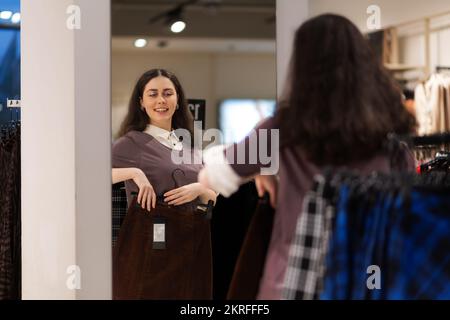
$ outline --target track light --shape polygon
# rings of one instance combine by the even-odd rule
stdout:
[[[21,19],[20,13],[14,13],[11,18],[11,22],[14,23],[19,23]]]
[[[12,15],[12,12],[10,11],[1,11],[0,14],[0,18],[6,20],[10,19]]]
[[[170,28],[173,33],[178,33],[182,32],[185,28],[186,27],[186,23],[180,19],[172,24]]]
[[[136,39],[134,43],[134,46],[138,48],[142,48],[146,46],[147,44],[147,40],[143,39]]]

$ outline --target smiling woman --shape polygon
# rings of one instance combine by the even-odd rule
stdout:
[[[141,99],[141,110],[146,112],[150,120],[150,124],[151,124],[169,131],[171,130],[171,120],[174,113],[179,107],[177,103],[177,95],[173,83],[167,78],[163,76],[159,76],[149,81],[145,87],[143,96]]]
[[[175,75],[163,69],[152,69],[141,76],[134,89],[130,100],[128,114],[122,125],[120,138],[114,143],[112,153],[112,167],[113,183],[125,181],[129,208],[120,230],[118,241],[114,251],[113,274],[114,299],[207,299],[212,297],[212,273],[210,225],[204,214],[198,212],[198,207],[216,201],[216,193],[196,182],[202,164],[176,164],[171,161],[173,152],[194,154],[191,141],[180,141],[173,130],[178,129],[185,129],[191,132],[193,121],[187,105],[182,87]],[[188,270],[202,271],[194,274]],[[134,191],[138,197],[131,196]]]

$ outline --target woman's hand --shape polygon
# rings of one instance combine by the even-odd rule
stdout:
[[[201,169],[198,175],[198,182],[204,186],[206,188],[210,188],[205,168]]]
[[[135,168],[134,175],[133,173],[132,179],[136,184],[139,190],[137,201],[141,206],[144,209],[151,211],[151,208],[155,208],[156,204],[156,194],[152,186],[144,173],[141,169]]]
[[[163,200],[170,205],[175,205],[175,206],[187,203],[192,201],[207,191],[206,188],[199,183],[190,183],[192,184],[185,185],[179,188],[175,189],[169,191],[164,194],[165,199]]]
[[[269,192],[271,206],[274,208],[276,207],[277,196],[278,182],[277,177],[273,175],[257,175],[259,176],[255,176],[255,182],[257,190],[259,197],[263,197],[265,192]]]

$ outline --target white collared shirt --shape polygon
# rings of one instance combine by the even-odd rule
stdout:
[[[182,142],[180,142],[178,138],[175,134],[174,131],[168,131],[164,129],[158,127],[154,125],[149,124],[144,131],[146,133],[154,137],[157,141],[166,146],[170,148],[175,150],[180,151],[183,149]]]

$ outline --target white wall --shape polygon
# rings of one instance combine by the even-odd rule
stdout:
[[[217,106],[221,99],[230,98],[276,98],[276,66],[275,55],[264,53],[259,54],[251,53],[198,53],[172,52],[168,53],[148,52],[139,53],[133,52],[113,51],[112,56],[112,116],[113,136],[117,133],[121,122],[127,111],[127,105],[133,88],[139,76],[144,72],[152,68],[165,68],[174,72],[179,79],[188,98],[194,98],[205,99],[207,103],[206,118],[206,128],[217,127]]]
[[[437,65],[450,66],[450,14],[430,20],[430,25],[432,29],[430,36],[430,68],[432,72]],[[424,28],[423,23],[415,25],[408,25],[400,28],[400,61],[407,64],[418,65],[425,65],[425,45]]]
[[[362,32],[368,32],[366,23],[368,16],[366,11],[369,5],[378,5],[381,10],[381,27],[383,28],[388,26],[410,21],[422,17],[443,12],[450,10],[450,1],[446,0],[429,0],[425,1],[421,0],[310,0],[309,3],[310,16],[313,16],[324,13],[335,13],[343,15],[350,19],[359,27]]]
[[[109,20],[110,4],[108,0],[50,0],[21,0],[21,77],[22,111],[21,161],[22,175],[21,181],[22,231],[22,299],[111,299],[111,205],[110,116],[109,64],[110,27]],[[66,27],[67,7],[74,4],[81,8],[81,30],[71,30]],[[81,286],[79,290],[69,286],[71,276],[80,276]],[[81,274],[67,274],[67,267],[77,265],[81,268]]]
[[[309,0],[310,15],[313,16],[329,12],[344,15],[357,25],[362,32],[369,32],[366,21],[368,17],[366,10],[369,5],[378,5],[381,10],[381,28],[397,25],[434,15],[445,13],[450,11],[450,1],[446,0],[378,0],[374,1],[370,0]],[[425,49],[424,24],[419,22],[418,24],[409,24],[399,29],[399,41],[400,63],[417,66],[425,66],[426,62],[425,53]],[[442,17],[431,19],[431,26],[448,26],[440,30],[432,32],[430,36],[430,69],[432,73],[436,65],[441,65],[450,66],[450,15]],[[422,72],[414,72],[405,73],[405,77],[427,76]]]

